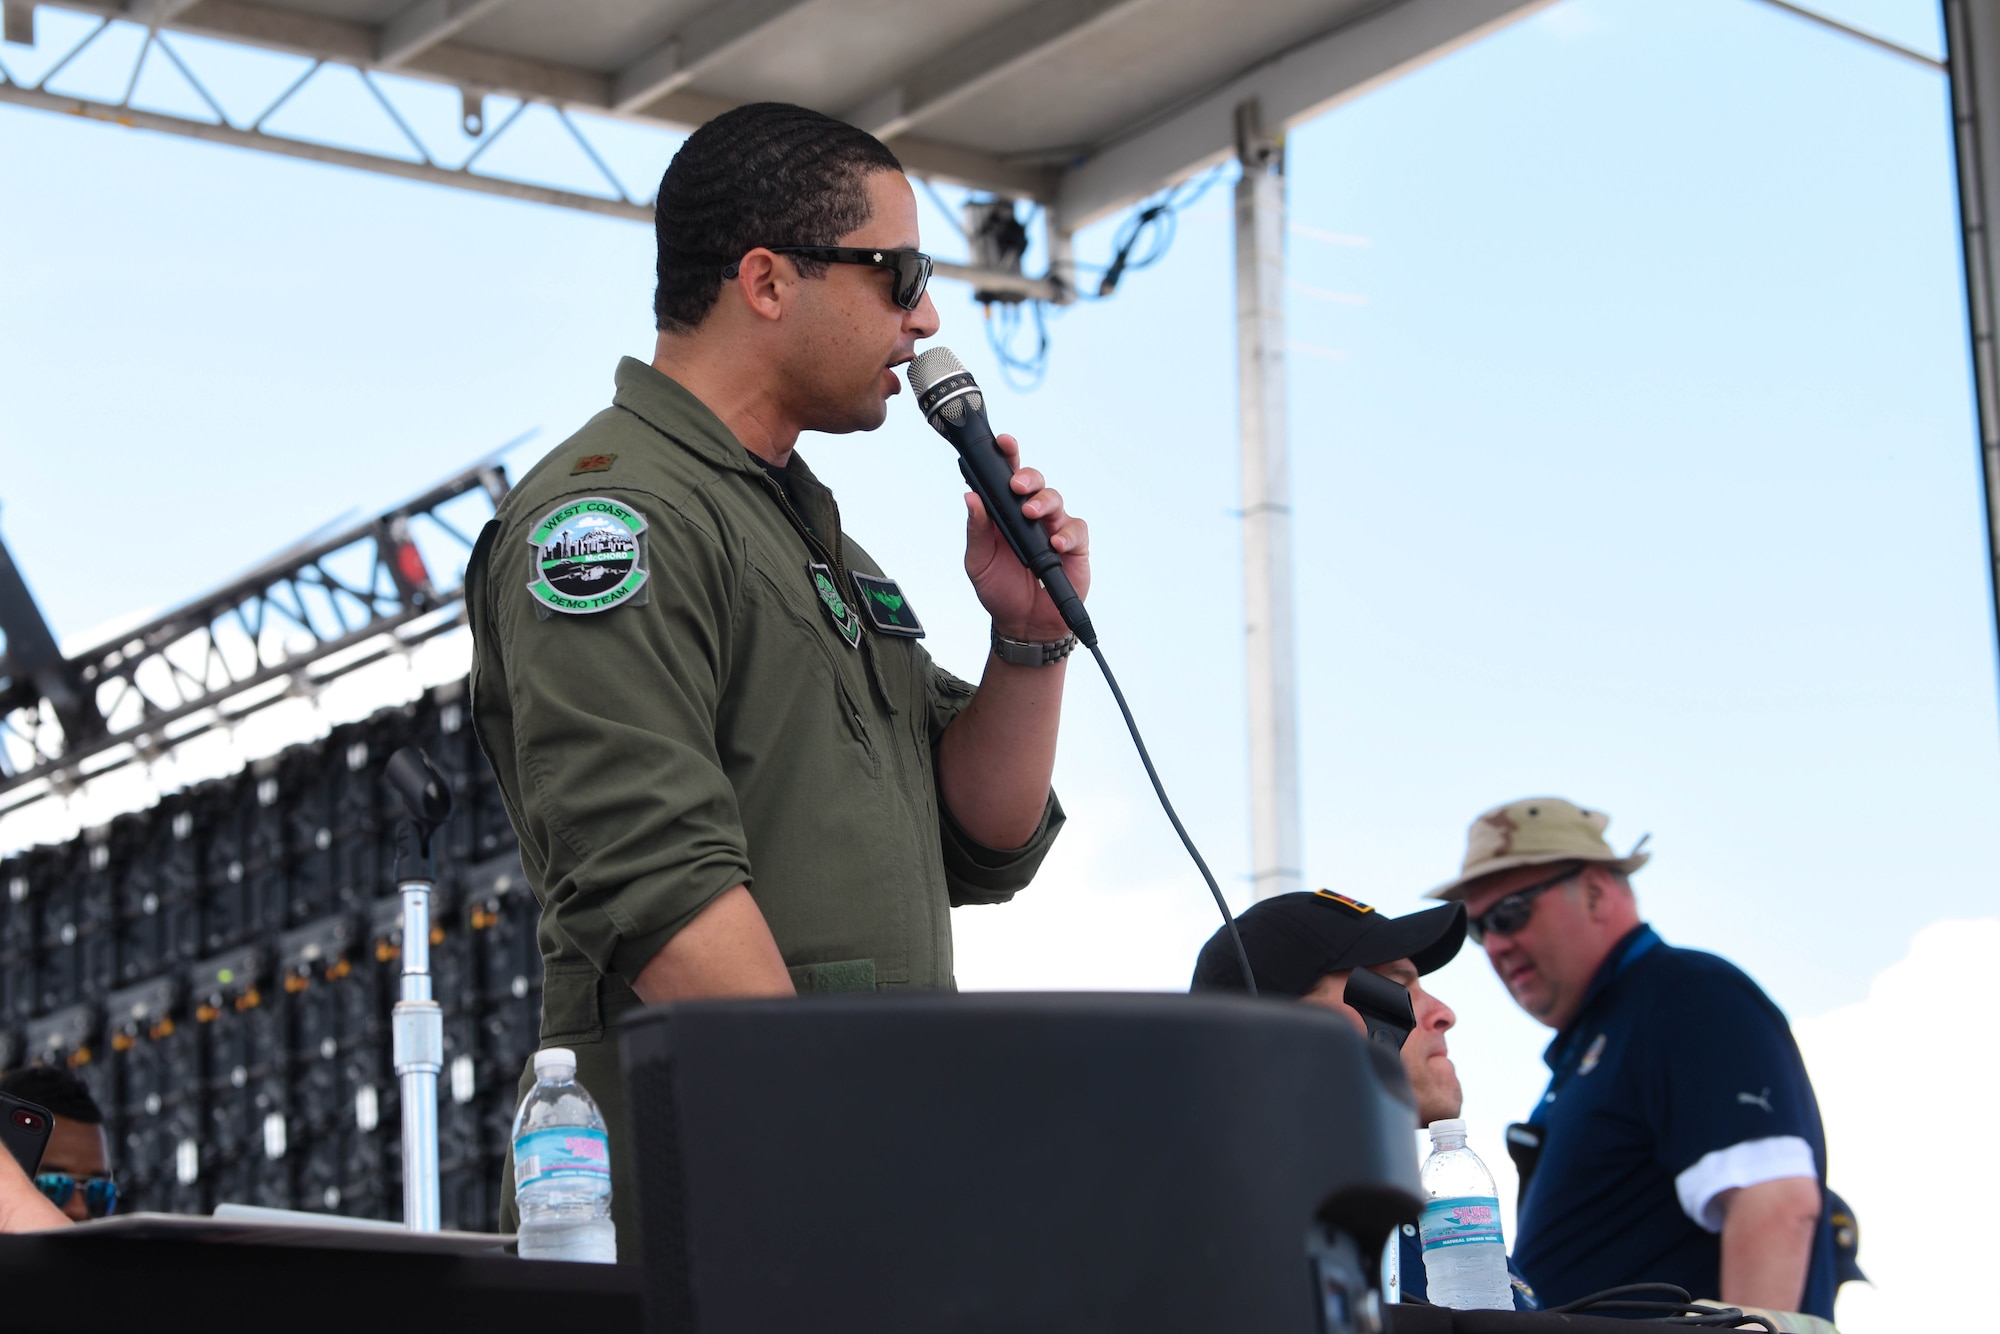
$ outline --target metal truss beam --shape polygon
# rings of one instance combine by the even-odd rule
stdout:
[[[905,73],[894,84],[840,117],[887,140],[905,133],[927,117],[936,114],[1130,7],[1140,0],[1045,0],[1040,4],[979,33]]]
[[[417,162],[170,115],[14,86],[0,83],[0,101],[113,124],[308,161],[324,163],[481,193],[635,220],[652,220],[650,205],[556,189]]]
[[[452,86],[469,93],[501,95],[686,131],[736,104],[680,86],[630,106],[621,106],[617,93],[620,78],[631,78],[627,94],[638,93],[637,67],[662,52],[656,51],[618,77],[570,66],[497,54],[442,39],[389,66],[380,57],[388,27],[333,19],[237,0],[135,0],[129,6],[116,0],[46,0],[46,6],[110,19],[127,19],[174,31],[370,70],[379,69]],[[1055,171],[975,150],[903,139],[895,147],[910,169],[939,182],[1043,201],[1054,198]],[[720,16],[701,29],[692,21],[683,36],[681,63],[712,60],[736,45],[722,41],[726,26]],[[717,9],[764,14],[770,22],[779,6],[788,10],[795,0],[729,0]]]
[[[18,794],[0,806],[2,812],[170,748],[217,725],[227,725],[290,694],[314,691],[332,679],[463,624],[462,588],[435,580],[417,544],[414,520],[434,539],[469,554],[477,533],[438,512],[464,494],[483,493],[488,515],[509,487],[504,470],[488,459],[366,522],[324,539],[310,539],[201,598],[63,662],[66,673],[82,684],[101,724],[94,733],[71,728],[33,678],[9,673],[0,690],[0,794]]]
[[[124,107],[0,83],[0,101],[89,119],[292,158],[352,168],[472,192],[542,204],[647,224],[654,222],[652,204],[586,194],[421,162],[416,162],[165,114]],[[1074,295],[1059,279],[992,271],[940,260],[935,266],[936,275],[970,284],[979,290],[1064,303]]]
[[[496,88],[522,100],[513,115],[483,135],[470,159],[455,168],[437,163],[368,76],[380,66],[370,28],[304,17],[302,25],[341,49],[367,50],[367,57],[323,59],[245,129],[229,122],[218,105],[165,43],[159,45],[216,115],[204,119],[49,91],[42,84],[22,85],[0,78],[0,102],[239,148],[644,223],[654,220],[651,201],[632,198],[567,114],[575,98],[532,94],[517,83]],[[262,124],[325,64],[336,62],[356,67],[403,133],[417,159],[290,138],[266,132]],[[513,124],[527,104],[551,103],[579,146],[603,176],[611,193],[600,195],[482,174],[472,169],[479,156]],[[975,154],[914,139],[900,139],[897,150],[910,171],[930,179],[1015,197],[1048,198],[1054,194],[1054,173],[1032,167],[996,165]],[[1066,303],[1073,295],[1063,281],[940,261],[937,275],[973,284],[979,291]],[[268,26],[253,29],[244,15],[263,20],[276,13],[276,26],[288,30],[294,16],[225,0],[194,0],[178,29],[201,32],[202,26],[228,20],[241,41],[269,35]],[[702,123],[731,104],[683,91],[658,100],[675,118],[629,117],[659,126]],[[466,65],[465,53],[441,43],[413,54],[396,73],[416,73],[423,62]],[[126,16],[123,9],[95,4],[63,4],[110,20]],[[146,14],[173,16],[172,0],[134,0],[155,5]],[[471,63],[494,60],[518,66],[521,62],[477,54]],[[480,83],[471,79],[440,79],[466,89]],[[417,8],[438,19],[430,0]],[[477,103],[468,106],[468,128],[472,127]],[[482,72],[498,77],[508,71],[489,67]],[[287,49],[283,43],[262,40],[257,44]]]
[[[1051,228],[1069,233],[1226,160],[1236,151],[1236,107],[1252,101],[1260,106],[1267,126],[1278,134],[1480,39],[1545,7],[1555,0],[1403,0],[1377,6],[1366,14],[1266,60],[1185,103],[1159,111],[1131,127],[1065,173],[1051,215]]]

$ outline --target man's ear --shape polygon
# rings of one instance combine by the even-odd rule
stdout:
[[[1579,878],[1583,887],[1586,912],[1593,922],[1599,918],[1606,900],[1605,887],[1600,877],[1600,872],[1594,867],[1586,867]]]
[[[748,310],[758,318],[774,321],[781,318],[792,287],[799,281],[797,271],[789,261],[760,246],[746,253],[738,263],[735,277],[726,280],[726,286],[734,289]]]

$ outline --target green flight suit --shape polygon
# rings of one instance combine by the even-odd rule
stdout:
[[[953,986],[950,906],[1005,902],[1031,879],[1064,820],[1052,793],[1037,832],[1020,850],[981,847],[944,812],[936,784],[935,745],[973,688],[935,665],[916,640],[863,628],[850,571],[880,576],[882,570],[842,531],[833,498],[795,455],[789,467],[791,497],[698,399],[654,368],[627,357],[617,369],[614,403],[531,469],[504,500],[473,553],[465,581],[475,644],[471,699],[477,736],[495,771],[541,911],[542,1044],[576,1049],[580,1079],[602,1106],[608,1123],[621,1259],[635,1258],[634,1161],[616,1047],[615,1020],[639,1004],[631,985],[650,958],[714,898],[740,882],[750,888],[800,991]],[[503,1227],[514,1219],[511,1153],[503,1186]],[[557,585],[614,591],[579,597],[549,596]]]

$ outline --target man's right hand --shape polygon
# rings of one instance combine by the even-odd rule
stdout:
[[[796,990],[768,926],[748,889],[740,883],[713,900],[652,957],[633,984],[635,993],[648,1004],[681,999],[727,997],[796,996]]]

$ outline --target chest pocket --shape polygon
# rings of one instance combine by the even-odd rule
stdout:
[[[838,726],[866,754],[870,776],[881,777],[881,756],[867,719],[868,684],[864,677],[865,642],[861,649],[850,648],[838,633],[801,568],[789,581],[753,558],[748,562],[754,585],[748,593],[754,603],[762,604],[762,612],[754,612],[756,640],[749,667],[764,683],[752,689],[750,699],[797,697],[801,671],[821,670],[832,686],[831,699],[825,703],[840,714]]]

